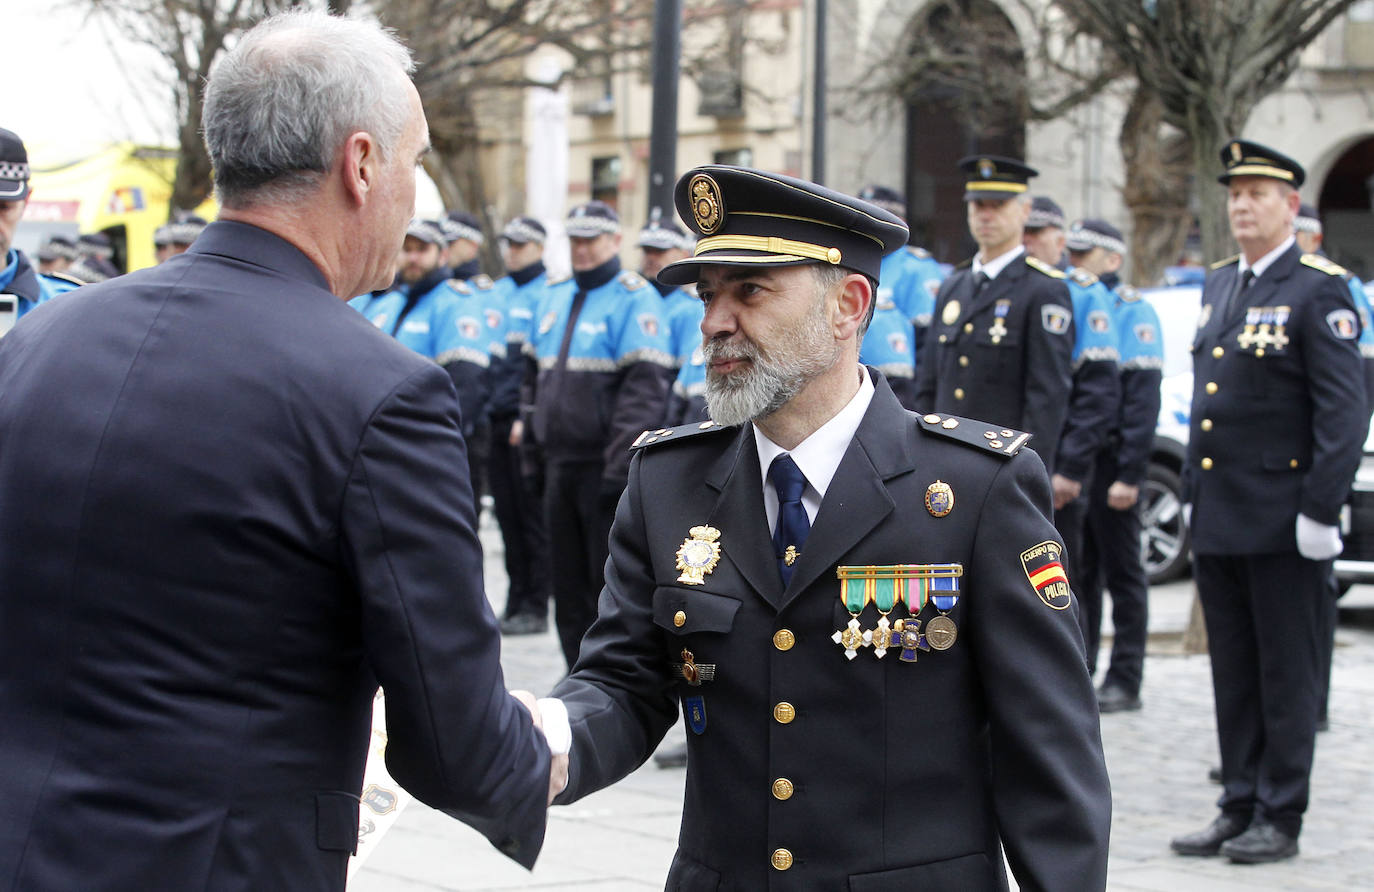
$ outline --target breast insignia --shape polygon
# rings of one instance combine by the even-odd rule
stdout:
[[[1050,277],[1063,280],[1067,278],[1066,274],[1054,267],[1030,255],[1026,255],[1025,260],[1028,266]]]
[[[959,442],[982,452],[1006,458],[1014,456],[1031,438],[1032,434],[1007,428],[998,428],[990,426],[984,422],[940,413],[930,413],[919,418],[918,422],[923,432]]]

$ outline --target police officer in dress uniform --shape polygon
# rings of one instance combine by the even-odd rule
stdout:
[[[701,304],[690,287],[661,283],[657,278],[658,272],[667,265],[689,256],[695,240],[673,221],[660,219],[656,208],[653,217],[638,234],[637,245],[642,251],[641,275],[655,287],[663,298],[663,319],[667,326],[670,346],[677,363],[665,410],[664,426],[673,426],[693,420],[705,420],[698,417],[685,386],[679,389],[683,369],[691,363],[701,344],[700,323],[703,313]],[[699,404],[704,408],[704,396]]]
[[[1068,409],[1075,333],[1072,303],[1062,272],[1026,253],[1021,239],[1031,206],[1026,183],[1037,172],[1019,161],[995,156],[971,156],[958,163],[967,178],[965,197],[970,229],[980,248],[977,255],[954,271],[941,285],[931,327],[918,351],[917,404],[918,410],[964,414],[1033,433],[1038,452],[1051,471]]]
[[[9,331],[17,321],[37,305],[78,286],[81,282],[65,277],[38,273],[23,252],[13,247],[12,241],[30,194],[30,170],[25,146],[18,135],[0,127],[0,337]]]
[[[582,637],[595,617],[615,504],[625,484],[629,460],[628,447],[643,429],[660,427],[675,362],[662,319],[662,298],[639,274],[622,270],[618,253],[621,240],[619,217],[611,206],[596,200],[573,207],[566,222],[574,279],[546,290],[533,340],[525,346],[527,360],[523,403],[533,409],[524,431],[543,452],[546,476],[545,517],[549,533],[551,582],[559,639],[569,667],[575,662]]]
[[[1120,282],[1118,274],[1127,248],[1120,231],[1105,220],[1089,219],[1075,222],[1068,230],[1066,245],[1073,270],[1094,275],[1112,294],[1112,327],[1119,341],[1120,399],[1106,428],[1106,443],[1096,454],[1089,495],[1080,573],[1075,580],[1090,672],[1095,672],[1101,636],[1101,618],[1104,584],[1112,596],[1113,643],[1109,665],[1098,691],[1099,710],[1104,713],[1139,709],[1148,629],[1148,581],[1140,550],[1141,522],[1138,503],[1140,486],[1145,479],[1159,411],[1163,353],[1160,324],[1154,308],[1134,287]]]
[[[688,726],[689,758],[679,846],[665,886],[670,890],[853,889],[1006,889],[1003,852],[1021,888],[1099,890],[1105,886],[1110,799],[1092,692],[1052,523],[1048,480],[1024,433],[939,412],[920,417],[902,409],[881,374],[856,362],[883,254],[905,242],[906,226],[880,208],[807,182],[747,168],[712,165],[686,172],[675,190],[678,211],[701,236],[693,256],[659,273],[670,282],[696,281],[702,300],[712,422],[647,432],[638,440],[627,489],[618,507],[600,613],[574,670],[542,704],[552,746],[568,742],[558,703],[571,721],[570,784],[558,801],[570,803],[621,778],[645,760],[674,721],[679,700]]]
[[[507,355],[500,367],[494,366],[491,451],[488,473],[495,513],[502,532],[509,585],[507,601],[501,624],[502,634],[536,634],[546,632],[549,595],[548,540],[543,514],[542,467],[539,474],[526,473],[521,460],[523,424],[520,418],[520,388],[524,367],[523,349],[533,336],[537,311],[549,278],[543,260],[547,231],[543,224],[533,217],[521,216],[512,219],[501,232],[502,255],[509,274],[495,284],[504,304],[507,323]]]
[[[886,295],[909,320],[914,330],[913,349],[918,350],[931,321],[935,298],[941,282],[945,279],[945,269],[925,248],[907,244],[883,257],[878,299],[880,303]],[[891,187],[874,184],[860,190],[858,197],[887,211],[907,222],[907,211],[905,200],[901,193]]]
[[[1216,264],[1204,287],[1198,331],[1193,345],[1195,380],[1183,491],[1191,512],[1194,571],[1206,621],[1214,685],[1223,788],[1219,815],[1207,829],[1172,840],[1173,850],[1185,855],[1224,855],[1236,862],[1268,862],[1294,857],[1307,803],[1330,612],[1324,592],[1331,560],[1342,550],[1337,519],[1359,462],[1367,420],[1357,340],[1360,326],[1341,267],[1298,248],[1292,231],[1305,171],[1294,159],[1254,142],[1232,139],[1221,151],[1232,232],[1242,249],[1241,256]]]

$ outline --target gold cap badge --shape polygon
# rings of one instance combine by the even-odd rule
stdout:
[[[702,233],[709,236],[719,230],[724,221],[725,215],[722,199],[718,185],[709,175],[698,174],[691,179],[689,190],[692,202],[694,219]]]

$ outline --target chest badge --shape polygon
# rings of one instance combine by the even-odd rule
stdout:
[[[1010,310],[1011,303],[1010,299],[999,299],[994,306],[994,321],[989,330],[989,335],[993,344],[997,345],[1009,333],[1004,321]]]
[[[937,518],[945,517],[952,512],[955,502],[954,495],[951,486],[938,479],[929,485],[926,491],[924,500],[926,508],[931,515]]]
[[[960,304],[958,300],[951,300],[945,306],[942,311],[941,320],[944,325],[953,325],[959,317],[961,309]]]
[[[689,531],[689,538],[685,539],[676,553],[676,568],[682,572],[677,581],[689,585],[698,585],[703,584],[705,576],[713,571],[717,565],[720,557],[720,531],[712,527],[703,525],[692,527]]]

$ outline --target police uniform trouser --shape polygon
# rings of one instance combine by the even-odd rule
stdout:
[[[609,554],[609,534],[614,515],[614,505],[602,496],[603,463],[599,462],[569,461],[550,459],[546,465],[545,514],[549,537],[550,563],[546,570],[550,575],[558,635],[569,669],[575,664],[582,638],[596,616],[598,599],[604,583],[604,567]]]
[[[1289,835],[1297,837],[1307,805],[1330,611],[1325,586],[1331,562],[1310,561],[1294,553],[1253,555],[1196,555],[1194,572],[1205,617],[1213,677],[1223,785],[1219,808],[1238,817],[1267,820]]]
[[[1082,491],[1079,496],[1054,512],[1054,524],[1064,543],[1062,561],[1075,597],[1077,615],[1086,642],[1088,638],[1090,625],[1094,628],[1100,626],[1101,607],[1100,596],[1095,610],[1089,612],[1080,592],[1082,581],[1082,561],[1084,546],[1089,481],[1085,481]],[[1093,647],[1087,649],[1090,675],[1092,671],[1098,632],[1093,632]]]
[[[505,565],[509,582],[505,616],[528,614],[544,617],[547,610],[549,577],[548,566],[548,545],[544,522],[542,501],[522,473],[518,447],[510,446],[509,437],[514,418],[493,421],[487,475],[496,517],[501,529],[505,552]]]
[[[1125,511],[1115,510],[1107,506],[1107,490],[1116,479],[1117,465],[1112,453],[1099,452],[1091,490],[1081,561],[1081,578],[1075,581],[1085,619],[1085,641],[1090,671],[1095,671],[1101,636],[1101,618],[1104,587],[1111,592],[1114,635],[1110,661],[1102,684],[1119,686],[1129,694],[1138,695],[1141,687],[1148,632],[1148,607],[1149,585],[1142,558],[1140,503]]]

